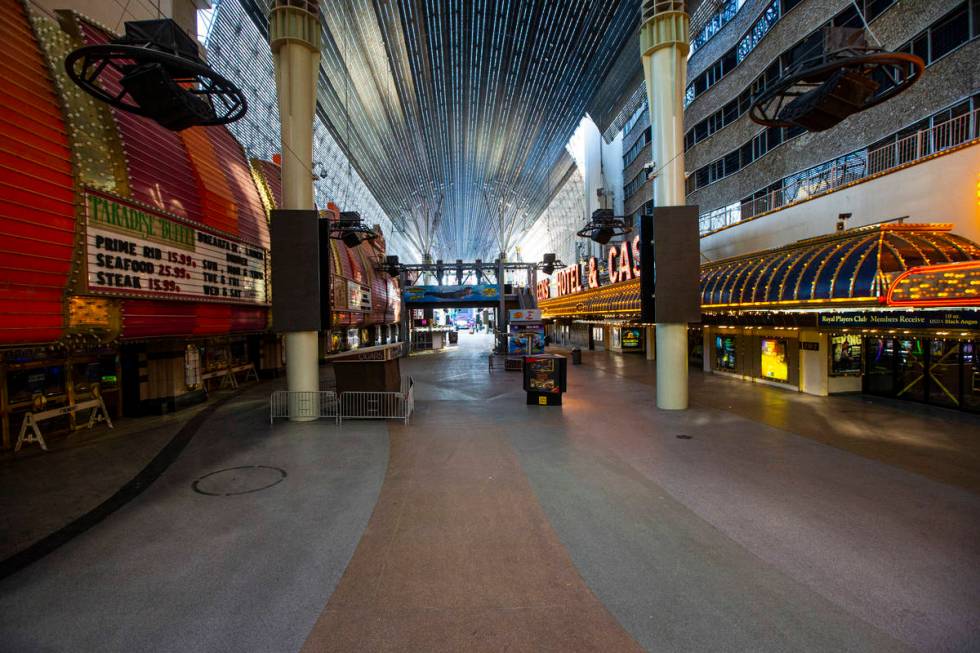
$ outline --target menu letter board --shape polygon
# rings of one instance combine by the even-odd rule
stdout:
[[[198,229],[147,207],[99,193],[87,192],[85,197],[87,217],[86,242],[87,284],[89,292],[123,296],[164,298],[267,305],[267,250]]]

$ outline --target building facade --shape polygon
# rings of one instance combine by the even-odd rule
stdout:
[[[0,415],[3,449],[12,447],[25,413],[65,408],[65,413],[44,426],[46,432],[75,428],[73,405],[101,396],[111,415],[169,412],[203,399],[210,389],[277,372],[283,365],[281,340],[271,330],[270,300],[269,211],[279,205],[279,165],[250,157],[227,127],[196,127],[173,133],[152,121],[96,101],[70,82],[63,68],[66,54],[83,45],[105,43],[116,35],[111,29],[75,11],[48,12],[15,0],[1,0],[5,28],[13,53],[2,66],[8,82],[0,92],[0,132],[3,136],[0,213]],[[323,335],[323,353],[396,340],[400,301],[396,280],[380,270],[387,249],[379,227],[378,239],[353,249],[331,241],[332,326]],[[337,220],[337,205],[326,204],[322,218]],[[119,89],[118,72],[107,74],[107,90]]]
[[[700,207],[703,324],[691,326],[691,363],[705,369],[815,393],[866,392],[976,410],[980,371],[975,359],[979,298],[969,290],[976,282],[974,243],[980,240],[980,54],[980,1],[904,0],[729,0],[703,4],[692,20],[685,100],[684,136],[687,203]],[[828,52],[828,28],[862,30],[869,45],[919,55],[926,64],[924,75],[908,91],[820,133],[761,127],[748,117],[752,101],[789,69]],[[637,46],[634,56],[619,57],[609,77],[627,85],[607,95],[616,102],[596,115],[605,142],[622,139],[623,214],[628,223],[652,209],[651,129]],[[636,281],[595,289],[584,288],[578,297],[554,298],[559,284],[552,282],[543,305],[556,318],[553,337],[570,345],[641,350],[631,330],[628,348],[622,348],[622,333],[639,327]],[[779,297],[768,274],[789,274],[783,264],[817,242],[848,248],[855,255],[839,259],[825,247],[795,268],[800,296]],[[870,260],[882,257],[877,287],[858,302],[851,294],[860,274],[870,274]],[[903,275],[902,287],[925,273],[920,295],[891,304],[888,285]],[[719,303],[712,293],[731,293],[738,288],[738,297]],[[610,271],[603,255],[596,260],[600,279]],[[945,245],[947,238],[968,243],[961,249]],[[908,270],[933,267],[932,273]]]

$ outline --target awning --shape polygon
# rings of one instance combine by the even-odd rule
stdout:
[[[639,318],[641,309],[640,279],[635,279],[560,297],[539,301],[539,307],[544,318],[567,317],[622,317],[626,316]]]
[[[703,266],[701,274],[702,309],[748,309],[855,305],[885,305],[889,289],[899,276],[913,268],[980,260],[980,246],[950,232],[951,224],[886,224],[849,230]]]

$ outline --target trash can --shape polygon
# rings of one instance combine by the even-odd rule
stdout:
[[[582,352],[580,348],[573,348],[571,351],[572,364],[577,365],[581,364],[582,360]]]

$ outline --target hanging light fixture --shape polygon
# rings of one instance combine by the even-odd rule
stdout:
[[[362,243],[377,238],[377,233],[372,229],[363,223],[362,219],[359,213],[355,212],[341,212],[338,220],[331,225],[330,232],[330,237],[334,239],[340,240],[349,248],[353,248],[357,247]]]
[[[557,269],[561,269],[566,267],[564,263],[557,259],[556,253],[544,253],[542,260],[537,266],[545,275],[550,275]]]
[[[226,124],[242,118],[247,110],[246,98],[237,86],[217,73],[200,58],[196,42],[171,19],[126,22],[124,35],[105,44],[89,45],[75,50],[66,57],[65,68],[73,82],[94,97],[118,109],[149,118],[168,129],[178,131],[191,127]],[[109,70],[119,74],[118,79],[106,74]]]
[[[788,68],[751,102],[750,117],[755,123],[772,128],[800,128],[812,132],[826,131],[850,116],[887,101],[908,89],[921,78],[926,65],[919,56],[902,52],[890,52],[878,47],[869,47],[865,38],[865,30],[839,27],[824,28],[824,43],[820,53]]]
[[[615,216],[612,209],[597,209],[592,215],[590,220],[585,227],[577,232],[577,237],[588,238],[601,245],[607,244],[613,237],[627,234],[631,232],[632,228],[628,226],[622,216]]]

